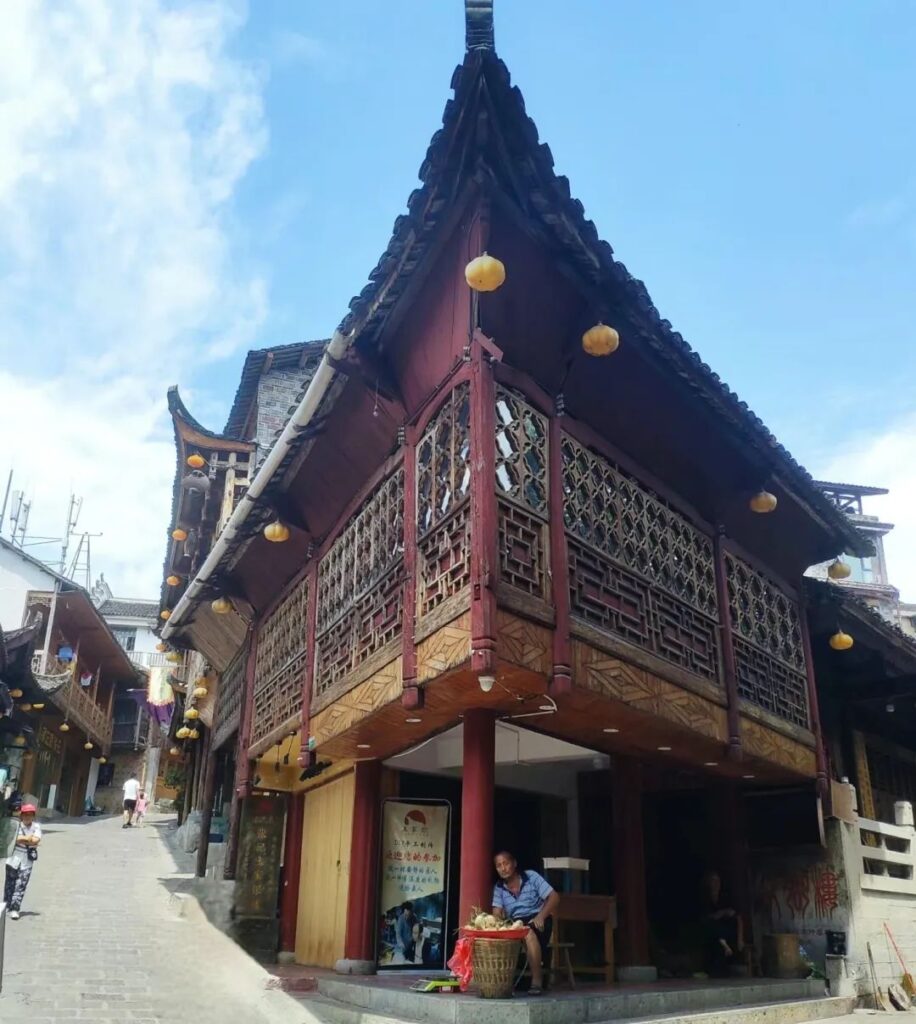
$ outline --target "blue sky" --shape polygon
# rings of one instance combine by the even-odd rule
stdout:
[[[163,388],[178,382],[199,419],[222,426],[246,349],[329,335],[387,243],[448,97],[450,74],[464,52],[461,0],[348,0],[339,6],[287,0],[192,4],[83,0],[65,18],[36,1],[6,35],[0,99],[14,101],[13,130],[0,128],[0,211],[11,219],[0,231],[0,349],[30,353],[26,359],[4,358],[0,392],[14,396],[0,422],[29,445],[36,437],[18,426],[31,410],[76,405],[83,421],[66,447],[53,429],[39,434],[58,471],[50,476],[17,464],[17,479],[36,492],[44,518],[63,520],[69,485],[85,494],[86,529],[117,516],[121,526],[99,542],[101,563],[116,590],[154,592],[159,578],[171,470]],[[908,2],[723,3],[496,0],[496,44],[572,191],[633,274],[645,281],[659,309],[814,473],[893,487],[872,511],[899,524],[889,548],[897,584],[916,599],[916,426],[913,281],[916,268],[916,146],[911,109],[916,87],[916,9]],[[117,488],[99,467],[100,435],[114,419],[122,426],[107,446],[143,485]],[[63,64],[42,59],[67,44]]]

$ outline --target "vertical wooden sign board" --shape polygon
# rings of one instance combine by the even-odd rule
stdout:
[[[281,796],[255,795],[245,798],[242,808],[235,896],[235,931],[238,942],[256,959],[269,962],[275,958],[279,939],[278,908],[279,884],[283,844],[286,802]]]

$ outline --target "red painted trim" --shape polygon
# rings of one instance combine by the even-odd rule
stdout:
[[[376,760],[357,762],[355,767],[354,798],[346,931],[344,957],[351,960],[372,961],[376,960],[375,945],[378,910],[377,883],[378,871],[381,795],[381,762]]]
[[[472,377],[470,391],[471,430],[470,437],[471,471],[471,666],[475,672],[494,671],[496,660],[496,586],[498,571],[498,526],[495,484],[495,386],[492,367],[476,337],[471,344]]]
[[[307,641],[305,670],[303,675],[300,740],[300,750],[297,760],[301,768],[310,764],[312,759],[308,749],[308,741],[310,733],[310,717],[311,697],[314,690],[314,678],[316,658],[316,628],[319,599],[318,590],[318,560],[314,559],[310,566],[309,591],[309,601],[307,611]]]
[[[401,449],[387,458],[383,464],[369,477],[368,481],[357,493],[344,509],[318,549],[316,561],[320,561],[349,524],[356,513],[375,488],[395,470],[401,462],[403,455]]]
[[[300,881],[300,873],[303,837],[304,794],[290,794],[288,799],[279,913],[280,917],[280,951],[291,952],[295,951]]]
[[[623,470],[669,503],[671,507],[690,520],[697,529],[711,537],[716,533],[713,528],[697,511],[663,483],[606,440],[588,425],[567,415],[564,419],[564,431],[578,441],[614,462]]]
[[[551,415],[548,426],[549,447],[548,458],[550,566],[551,591],[556,616],[555,627],[552,635],[553,669],[549,691],[555,696],[570,692],[572,687],[572,678],[570,624],[570,602],[568,552],[564,516],[564,493],[561,445],[562,429],[562,417]]]
[[[251,637],[240,718],[239,739],[236,755],[236,792],[241,799],[250,795],[251,765],[248,754],[253,716],[254,692],[256,677],[256,659],[258,643],[258,635],[255,631]]]
[[[411,694],[404,693],[405,701],[416,709],[423,696],[417,690],[417,654],[415,636],[416,608],[417,524],[417,487],[416,434],[413,428],[407,428],[405,442],[402,449],[404,472],[403,543],[404,547],[403,566],[404,571],[401,649],[402,653],[402,678],[404,690],[413,690]]]
[[[807,692],[809,708],[809,726],[815,738],[816,770],[817,774],[817,791],[825,803],[830,800],[830,787],[827,768],[827,762],[819,710],[819,704],[812,651],[806,611],[802,605],[799,609],[800,629],[806,669]]]
[[[495,763],[495,712],[479,708],[466,710],[463,725],[463,750],[460,863],[459,921],[468,921],[473,907],[490,908],[492,899],[493,883],[494,785]]]
[[[649,948],[643,812],[643,777],[641,764],[632,758],[616,758],[613,780],[612,808],[613,820],[614,879],[618,902],[619,919],[618,932],[621,962],[628,966],[641,966],[649,964]]]
[[[742,756],[742,744],[740,722],[740,704],[737,683],[737,667],[730,607],[724,549],[724,528],[720,527],[713,538],[714,552],[714,570],[716,587],[722,678],[727,700],[728,750],[729,757],[736,760]]]

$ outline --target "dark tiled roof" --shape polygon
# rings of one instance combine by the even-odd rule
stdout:
[[[241,436],[245,428],[251,407],[256,396],[258,381],[269,358],[272,368],[286,368],[298,365],[304,355],[322,352],[328,340],[311,341],[294,343],[249,351],[244,362],[240,380],[224,431],[228,436]]]
[[[805,592],[817,603],[833,605],[840,613],[844,613],[853,617],[870,628],[884,640],[916,661],[916,639],[888,620],[862,598],[845,585],[827,580],[822,580],[806,577],[804,581]]]
[[[155,622],[158,617],[159,601],[154,599],[147,600],[143,599],[139,600],[112,598],[102,603],[99,607],[99,612],[106,618],[116,618],[121,617],[140,618]]]
[[[865,485],[817,480],[814,483],[821,489],[827,491],[838,491],[865,496],[885,495],[889,493],[889,489]]]

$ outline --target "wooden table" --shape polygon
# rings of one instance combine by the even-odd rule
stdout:
[[[573,966],[574,972],[604,975],[606,984],[611,984],[614,980],[615,964],[614,959],[614,930],[617,925],[617,913],[616,896],[572,894],[560,894],[559,907],[555,915],[554,941],[558,943],[563,942],[561,934],[563,922],[591,922],[604,924],[604,966]]]

